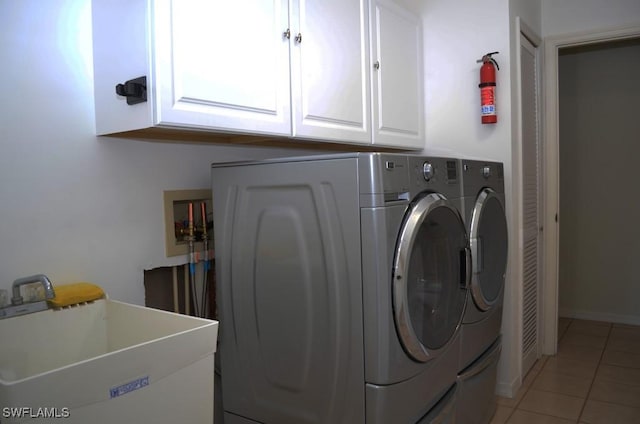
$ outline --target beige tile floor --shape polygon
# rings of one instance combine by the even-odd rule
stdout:
[[[490,424],[640,424],[640,326],[636,326],[560,318],[558,335],[559,339],[557,356],[541,358],[529,372],[515,398],[498,398],[498,408]]]

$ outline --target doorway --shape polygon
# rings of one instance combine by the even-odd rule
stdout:
[[[545,265],[543,293],[542,340],[542,353],[549,355],[555,354],[557,350],[557,329],[559,306],[559,283],[561,254],[560,247],[560,223],[568,224],[570,217],[561,210],[560,193],[561,188],[560,181],[561,176],[560,131],[559,83],[558,75],[561,50],[573,48],[591,48],[598,44],[616,42],[640,37],[640,29],[636,27],[625,27],[597,33],[548,38],[545,43],[545,123],[545,176],[544,187],[545,217],[556,223],[553,227],[549,226],[544,236]],[[614,172],[615,168],[611,163],[606,172]],[[605,169],[595,166],[594,171]],[[596,179],[598,174],[590,174]],[[558,217],[565,217],[563,221]]]
[[[637,160],[640,155],[638,108],[640,96],[640,39],[627,39],[559,49],[559,128],[560,209],[564,218],[559,229],[559,316],[587,320],[632,324],[640,324],[637,302],[640,292],[637,282],[637,269],[635,265],[640,249],[640,227],[634,224],[640,214],[640,204],[637,199]],[[594,202],[595,198],[608,200]]]

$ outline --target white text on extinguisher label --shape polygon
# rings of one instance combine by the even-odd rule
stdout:
[[[483,116],[492,115],[496,115],[495,96],[495,87],[491,86],[486,87],[481,87],[481,112]]]

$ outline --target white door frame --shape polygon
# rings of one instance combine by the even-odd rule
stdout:
[[[544,211],[543,221],[547,224],[543,233],[543,262],[542,313],[543,325],[541,332],[542,353],[546,355],[554,355],[557,351],[558,292],[559,286],[559,218],[559,197],[560,193],[559,180],[559,112],[558,81],[558,54],[560,48],[570,47],[640,37],[640,24],[631,26],[617,27],[595,32],[584,32],[548,37],[544,43],[544,82],[543,102],[544,106],[543,127],[543,199]]]

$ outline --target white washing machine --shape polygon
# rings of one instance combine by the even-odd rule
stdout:
[[[465,228],[460,211],[460,162],[450,159],[371,153],[348,153],[231,164],[214,164],[212,168],[218,306],[220,323],[219,355],[221,360],[222,396],[225,424],[300,424],[309,423],[382,424],[449,423],[455,419],[460,332],[471,265]]]
[[[504,179],[503,164],[495,162],[461,160],[463,207],[472,259],[472,271],[466,308],[461,331],[460,369],[458,379],[459,401],[464,407],[458,408],[457,424],[489,423],[496,408],[495,392],[497,365],[501,349],[500,332],[502,317],[505,277],[508,249],[507,226],[504,205]]]

